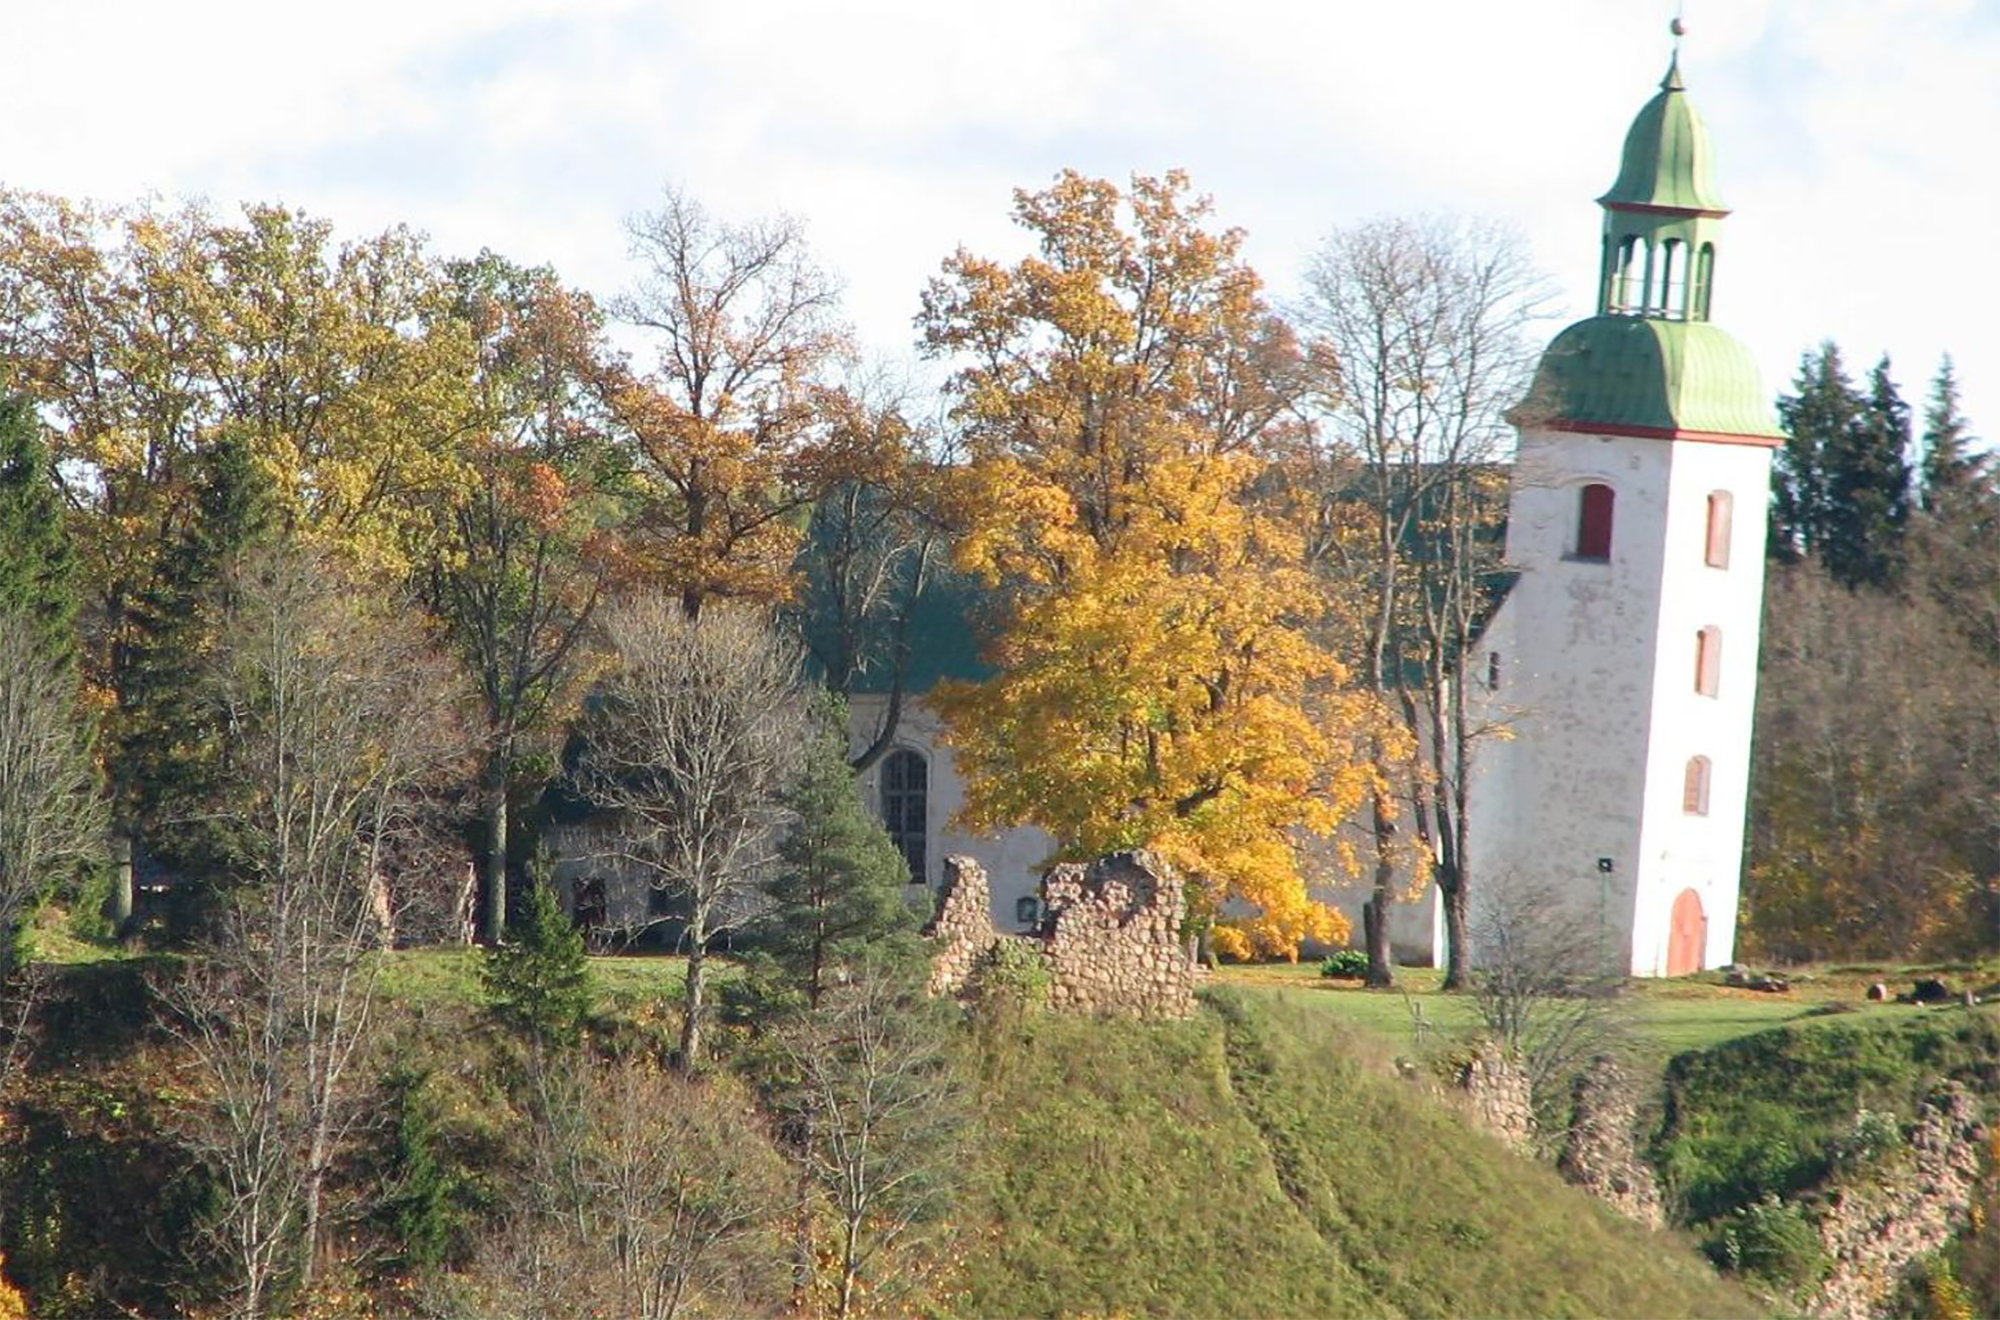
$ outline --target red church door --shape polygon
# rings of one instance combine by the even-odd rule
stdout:
[[[1666,972],[1670,976],[1680,976],[1700,971],[1704,963],[1708,924],[1699,895],[1692,889],[1685,889],[1676,897],[1672,908]]]

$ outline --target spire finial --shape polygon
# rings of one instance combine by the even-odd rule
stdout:
[[[1684,19],[1684,6],[1677,5],[1676,15],[1670,22],[1669,30],[1673,40],[1672,53],[1669,69],[1660,86],[1664,90],[1677,91],[1685,89],[1679,72],[1678,63],[1681,41],[1688,29]]]

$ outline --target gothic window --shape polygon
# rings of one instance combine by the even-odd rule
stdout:
[[[1705,756],[1697,755],[1688,761],[1685,772],[1683,806],[1684,815],[1708,816],[1711,761]]]
[[[1579,498],[1577,529],[1574,558],[1585,560],[1606,561],[1610,558],[1612,539],[1615,492],[1609,485],[1595,483],[1582,487]]]
[[[1708,566],[1726,569],[1729,565],[1733,504],[1733,497],[1728,491],[1714,491],[1708,496],[1707,511],[1705,561]]]
[[[1719,627],[1711,625],[1701,629],[1697,637],[1695,687],[1699,695],[1714,697],[1718,695],[1722,636]]]
[[[881,814],[885,829],[905,859],[912,883],[925,883],[927,878],[927,823],[928,767],[924,757],[914,751],[903,749],[892,752],[883,762],[880,782]]]

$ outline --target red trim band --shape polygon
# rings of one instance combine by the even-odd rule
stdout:
[[[1563,419],[1538,419],[1523,429],[1538,428],[1563,432],[1606,435],[1634,438],[1730,444],[1769,448],[1775,448],[1783,443],[1783,437],[1651,427],[1627,424],[1598,423]]]

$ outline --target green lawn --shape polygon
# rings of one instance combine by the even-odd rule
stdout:
[[[411,1005],[461,1005],[477,1007],[486,1003],[478,972],[483,951],[476,948],[446,947],[400,950],[386,954],[379,988],[394,1000]],[[626,1012],[649,1001],[681,998],[687,960],[681,957],[661,955],[593,956],[587,959],[602,1011]],[[734,974],[733,965],[711,958],[711,977],[718,979]]]
[[[1789,1023],[1866,1022],[1904,1018],[1931,1010],[1896,1004],[1871,1004],[1864,998],[1868,983],[1879,977],[1894,991],[1907,991],[1915,976],[1938,975],[1954,988],[1984,990],[2000,979],[2000,968],[1987,964],[1955,964],[1938,967],[1836,967],[1799,969],[1792,974],[1793,990],[1785,995],[1726,988],[1715,974],[1673,979],[1641,979],[1630,982],[1635,1019],[1643,1040],[1664,1055],[1710,1046]],[[1366,990],[1356,983],[1322,978],[1315,963],[1223,966],[1217,977],[1222,984],[1238,985],[1325,1012],[1403,1048],[1413,1044],[1420,1029],[1450,1034],[1474,1029],[1479,1021],[1470,997],[1440,993],[1441,971],[1427,968],[1398,968],[1398,988],[1385,991]],[[1846,1005],[1854,1011],[1835,1011],[1834,1005]]]

